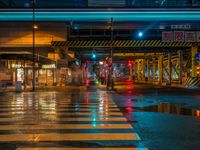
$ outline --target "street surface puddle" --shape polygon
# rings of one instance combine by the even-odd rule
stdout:
[[[193,116],[200,117],[200,110],[191,109],[189,108],[185,108],[180,105],[169,103],[161,103],[158,105],[151,106],[141,107],[134,107],[135,110],[138,110],[150,112],[155,112],[166,113],[171,114],[184,115],[188,115]]]

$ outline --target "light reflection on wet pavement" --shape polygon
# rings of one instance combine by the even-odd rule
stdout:
[[[110,95],[106,91],[96,90],[92,91],[59,92],[39,92],[11,93],[0,95],[0,148],[5,147],[8,149],[14,149],[15,145],[19,150],[34,149],[34,148],[41,149],[70,149],[74,148],[79,149],[96,149],[100,148],[114,149],[112,150],[122,149],[145,150],[144,146],[140,144],[140,138],[131,125],[127,121],[123,114],[112,99]]]
[[[112,94],[112,98],[127,118],[128,120],[134,127],[143,140],[142,139],[142,144],[146,146],[151,150],[196,150],[200,149],[200,139],[199,135],[200,131],[199,124],[200,126],[200,103],[199,90],[192,90],[180,88],[171,88],[161,87],[150,85],[144,85],[140,84],[138,85],[133,83],[127,86],[127,85],[123,83],[120,85],[115,85],[116,92]]]

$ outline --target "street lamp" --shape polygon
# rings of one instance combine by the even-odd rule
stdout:
[[[35,29],[38,29],[38,26],[37,25],[33,25],[34,30]]]
[[[141,33],[140,31],[138,34],[139,37],[142,37],[143,35],[142,31]]]

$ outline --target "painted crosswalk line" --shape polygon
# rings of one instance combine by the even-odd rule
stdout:
[[[17,146],[17,150],[148,150],[144,147],[138,147],[136,143],[142,141],[135,129],[134,128],[134,122],[132,126],[124,116],[121,111],[106,91],[96,91],[98,92],[77,93],[51,92],[36,92],[34,93],[30,92],[19,94],[14,94],[10,96],[0,97],[0,143],[10,143]],[[101,143],[103,144],[96,149],[95,143]],[[79,143],[78,147],[75,146]]]

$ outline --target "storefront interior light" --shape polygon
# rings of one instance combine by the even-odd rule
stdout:
[[[42,65],[42,68],[45,69],[51,69],[56,68],[55,64],[48,64],[46,65]]]

